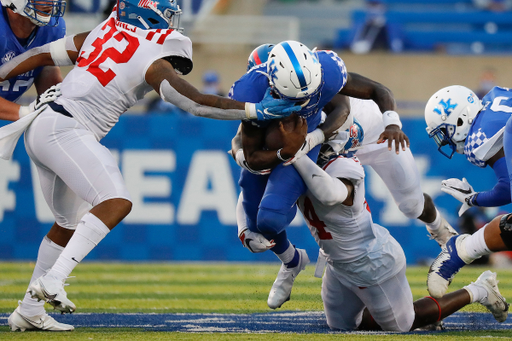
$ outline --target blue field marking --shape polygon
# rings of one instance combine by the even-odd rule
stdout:
[[[192,333],[196,332],[243,333],[345,333],[332,331],[327,326],[324,312],[306,312],[284,311],[280,312],[251,314],[196,314],[184,313],[172,314],[108,313],[103,314],[97,313],[79,313],[70,315],[50,314],[60,322],[71,324],[78,328],[82,327],[103,328],[139,328],[151,331],[164,331]],[[498,330],[512,330],[512,322],[497,323],[489,313],[464,313],[455,313],[444,320],[445,331]],[[0,326],[6,326],[9,314],[0,314]],[[386,334],[383,332],[349,332],[355,334]],[[439,333],[422,331],[414,333]]]

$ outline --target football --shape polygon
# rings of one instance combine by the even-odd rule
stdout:
[[[279,129],[279,122],[283,122],[284,129],[287,131],[291,131],[295,128],[296,120],[296,116],[297,115],[293,114],[285,118],[278,120],[274,120],[270,123],[266,129],[265,136],[265,144],[268,150],[277,150],[283,147],[283,142],[281,133]]]

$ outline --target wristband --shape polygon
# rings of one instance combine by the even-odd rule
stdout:
[[[255,104],[253,103],[246,102],[245,105],[246,119],[257,119],[257,116]]]
[[[468,196],[465,200],[466,204],[471,207],[476,206],[478,206],[478,203],[477,205],[476,200],[478,193],[473,194],[475,195]]]
[[[292,157],[288,159],[284,159],[281,155],[281,150],[284,148],[279,148],[281,149],[278,149],[276,154],[277,154],[278,159],[279,159],[284,162],[288,162],[289,160],[293,158],[294,157]]]
[[[383,122],[385,127],[386,127],[390,125],[397,125],[400,129],[402,128],[402,124],[399,117],[398,113],[394,112],[396,111],[388,110],[383,113]]]

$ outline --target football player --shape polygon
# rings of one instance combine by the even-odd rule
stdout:
[[[188,73],[192,68],[192,45],[190,40],[180,33],[179,20],[181,11],[175,0],[167,0],[158,2],[131,0],[118,1],[116,8],[108,18],[91,32],[64,38],[16,57],[0,68],[0,80],[6,79],[41,65],[75,65],[62,82],[62,95],[43,111],[35,111],[16,122],[0,129],[0,135],[6,140],[17,140],[16,133],[25,131],[26,150],[37,168],[44,196],[59,226],[75,232],[49,271],[32,282],[28,290],[33,297],[47,302],[63,313],[72,313],[77,307],[67,297],[64,287],[65,281],[77,264],[130,212],[132,204],[116,160],[99,141],[110,131],[124,112],[151,90],[157,91],[162,98],[197,116],[219,119],[271,119],[281,117],[297,110],[297,106],[289,101],[271,98],[270,91],[261,99],[254,103],[245,103],[213,95],[204,95],[178,75]],[[2,151],[1,156],[9,159],[14,143]],[[84,204],[93,208],[83,213]]]
[[[338,135],[331,137],[333,146],[342,146],[342,150],[336,152],[357,155],[362,165],[369,165],[380,176],[392,195],[395,202],[402,213],[410,219],[418,219],[425,223],[427,230],[433,239],[443,248],[448,239],[457,234],[451,226],[440,214],[429,195],[422,192],[420,185],[420,176],[411,151],[407,149],[400,153],[394,153],[391,149],[386,150],[386,145],[377,143],[384,128],[383,115],[374,101],[349,97],[349,107],[338,111],[348,110],[351,114],[340,129]],[[262,44],[252,51],[248,59],[248,70],[268,60],[268,54],[274,45],[270,44]],[[232,154],[239,157],[234,159],[243,167],[248,165],[241,153],[236,151]],[[345,104],[338,99],[337,105],[332,102],[326,106],[325,111],[329,113],[335,108]],[[405,174],[399,178],[394,174]],[[326,144],[323,148],[330,148]],[[348,141],[344,144],[339,142]],[[348,126],[348,130],[344,128]]]
[[[293,100],[303,107],[297,114],[308,119],[308,133],[306,143],[294,154],[290,149],[262,150],[261,145],[247,145],[247,141],[257,141],[264,133],[264,124],[257,125],[247,122],[242,123],[242,136],[250,136],[250,139],[242,139],[244,157],[252,169],[263,169],[272,168],[272,173],[263,176],[253,173],[246,169],[242,169],[239,182],[243,195],[243,208],[246,214],[248,229],[253,232],[259,232],[268,240],[272,240],[275,244],[271,249],[283,263],[269,295],[268,306],[273,309],[279,307],[288,299],[294,278],[304,269],[309,260],[305,250],[295,248],[287,237],[286,228],[297,213],[295,203],[299,196],[305,192],[306,186],[294,168],[284,166],[292,163],[301,156],[307,154],[309,158],[316,160],[322,142],[341,125],[333,115],[333,125],[328,116],[323,128],[317,128],[321,120],[323,108],[337,96],[345,95],[374,100],[385,115],[385,128],[380,137],[380,141],[388,140],[388,148],[391,149],[394,142],[396,152],[408,146],[408,137],[402,132],[393,96],[390,90],[381,84],[357,74],[347,72],[345,65],[341,58],[332,51],[312,51],[303,44],[295,41],[285,41],[274,46],[269,54],[267,62],[253,67],[233,85],[230,91],[230,98],[242,101],[259,101],[269,88],[275,97]],[[251,165],[252,159],[258,159],[260,168],[256,168]],[[328,125],[330,132],[324,131]]]
[[[298,205],[306,220],[308,226],[320,248],[316,276],[322,276],[326,264],[321,293],[328,326],[336,330],[380,330],[406,332],[438,322],[470,303],[478,302],[487,308],[498,322],[504,322],[508,315],[508,305],[498,289],[496,275],[490,271],[483,272],[476,281],[439,299],[426,297],[413,302],[413,297],[406,275],[406,259],[401,247],[385,228],[373,222],[365,197],[364,171],[357,157],[348,158],[331,153],[325,156],[321,154],[318,165],[309,158],[305,157],[298,159],[293,165],[305,182],[308,190],[298,200]],[[291,145],[300,146],[306,129],[305,119],[300,119],[292,132],[280,128],[285,148]]]
[[[43,0],[1,0],[1,6],[0,24],[2,35],[0,49],[0,65],[31,49],[62,38],[65,34],[66,29],[65,22],[61,17],[65,11],[66,4],[64,0],[47,1]],[[45,103],[55,98],[59,91],[57,87],[51,87],[63,81],[59,68],[54,66],[45,66],[36,68],[2,83],[0,90],[0,119],[4,120],[15,121],[35,110],[40,110],[45,107]],[[73,326],[60,323],[46,313],[43,302],[38,302],[27,293],[16,309],[8,318],[8,323],[12,331],[21,330],[69,331],[73,330]],[[54,224],[41,243],[31,282],[46,272],[53,264],[70,237],[69,230],[61,228],[58,224]],[[27,106],[22,106],[17,103],[21,96],[30,88],[34,83],[37,94],[41,96]]]
[[[433,138],[442,154],[449,158],[456,152],[464,155],[471,164],[483,168],[489,165],[496,175],[497,183],[491,190],[476,192],[465,178],[461,180],[454,178],[442,181],[442,190],[463,203],[458,215],[462,215],[471,206],[494,207],[511,203],[510,179],[512,166],[511,156],[512,152],[512,90],[501,87],[495,87],[480,100],[472,90],[459,85],[452,85],[439,90],[429,100],[425,108],[425,118],[429,137]],[[510,214],[498,217],[472,235],[465,234],[453,237],[446,243],[447,249],[442,251],[430,267],[427,284],[429,292],[432,296],[441,297],[446,291],[456,273],[465,265],[482,256],[497,251],[512,250],[512,232]]]

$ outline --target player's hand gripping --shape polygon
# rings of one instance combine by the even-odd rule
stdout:
[[[57,98],[61,96],[61,92],[60,87],[61,83],[53,86],[49,88],[35,100],[28,105],[20,108],[19,114],[21,118],[25,116],[34,111],[45,108],[49,102],[56,100]]]
[[[458,213],[460,217],[467,209],[468,209],[472,206],[471,199],[476,193],[471,186],[464,177],[462,180],[455,178],[450,178],[452,179],[443,180],[441,184],[441,190],[446,193],[451,195],[463,204]]]
[[[300,149],[296,153],[292,159],[284,163],[284,166],[288,166],[294,163],[300,158],[308,153],[312,149],[318,145],[324,142],[325,138],[323,131],[319,128],[318,128],[312,132],[308,133],[304,142]]]
[[[297,153],[303,154],[299,151],[307,149],[307,123],[306,119],[296,115],[295,120],[295,125],[293,130],[289,131],[286,130],[282,122],[279,122],[279,128],[281,135],[283,143],[283,148],[280,149],[279,155],[281,156],[281,160],[285,162],[285,164],[292,164]],[[308,149],[303,155],[309,151]]]
[[[264,97],[259,103],[254,104],[257,117],[258,120],[265,120],[276,119],[286,117],[295,112],[300,111],[302,107],[288,100],[282,99],[277,99],[272,96],[270,87],[269,89],[268,87]]]
[[[393,124],[385,127],[385,131],[381,133],[377,142],[378,143],[384,143],[387,139],[388,143],[388,150],[392,150],[393,140],[395,143],[395,150],[398,155],[401,147],[405,151],[410,145],[409,139],[399,126]]]
[[[245,158],[245,156],[241,147],[236,153],[234,157],[235,160],[238,165],[243,168],[247,170],[253,174],[260,175],[267,175],[271,173],[271,169],[254,170],[250,168]],[[231,155],[232,151],[231,150],[227,152]]]
[[[253,253],[260,253],[268,250],[275,246],[274,240],[269,241],[262,235],[258,233],[253,232],[246,228],[239,233],[239,238],[245,248],[249,249]]]

